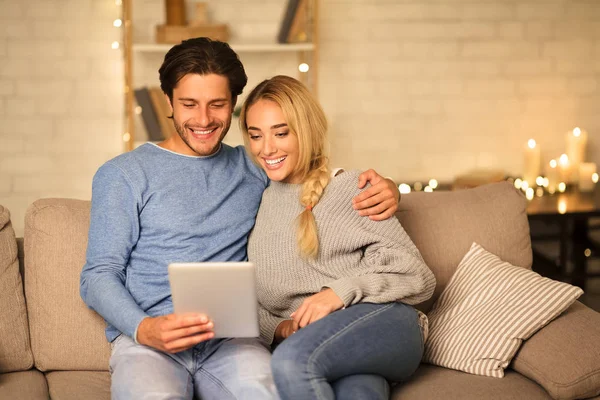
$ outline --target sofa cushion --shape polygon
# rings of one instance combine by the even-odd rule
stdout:
[[[594,311],[580,303],[576,302],[565,312],[525,342],[513,360],[512,368],[540,384],[556,399],[577,399],[600,395],[600,313]]]
[[[0,399],[13,400],[48,400],[49,396],[47,384],[45,377],[40,371],[34,370],[29,370],[27,371],[16,372],[0,374]]]
[[[583,293],[582,288],[540,276],[535,272],[511,265],[474,243],[461,262],[455,273],[428,315],[429,321],[429,336],[422,361],[475,374],[500,378],[504,376],[504,371],[524,340],[562,313]]]
[[[54,371],[46,374],[50,395],[52,400],[111,400],[110,388],[111,382],[110,373],[102,371]]]
[[[43,199],[35,202],[27,209],[25,220],[25,287],[30,324],[32,348],[36,367],[42,371],[53,370],[108,370],[108,361],[110,354],[110,347],[104,335],[105,322],[99,315],[87,308],[79,293],[79,283],[80,273],[85,261],[85,256],[89,223],[90,203],[86,201],[65,199]]]
[[[33,366],[33,358],[30,345],[29,332],[24,294],[17,253],[17,244],[8,209],[0,205],[0,326],[0,372],[9,372],[27,370]]]
[[[551,400],[551,398],[543,388],[522,375],[508,369],[503,379],[479,376],[435,366],[422,364],[411,378],[406,382],[400,384],[392,390],[391,400],[429,400],[433,399],[454,400],[480,400],[484,399],[503,400]]]
[[[413,192],[402,196],[396,216],[420,251],[424,259],[436,277],[437,283],[433,297],[417,307],[426,313],[444,288],[461,260],[473,242],[477,242],[489,251],[514,265],[530,269],[532,261],[531,244],[529,234],[529,227],[526,211],[527,202],[524,196],[508,182],[502,182],[481,186],[476,188],[449,192]]]

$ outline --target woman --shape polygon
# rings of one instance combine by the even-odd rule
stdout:
[[[270,187],[265,191],[248,247],[249,259],[256,264],[259,296],[261,335],[268,342],[276,345],[271,364],[279,394],[284,399],[389,399],[389,381],[403,381],[415,371],[421,360],[426,319],[411,306],[431,298],[435,285],[435,279],[416,247],[395,218],[377,222],[359,216],[350,206],[351,200],[358,192],[355,183],[359,172],[344,172],[330,179],[326,149],[327,125],[323,110],[300,81],[284,76],[278,76],[260,83],[249,95],[242,108],[240,119],[247,149],[271,180]]]

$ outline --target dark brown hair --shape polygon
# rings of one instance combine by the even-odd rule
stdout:
[[[215,74],[227,77],[232,98],[241,94],[247,83],[247,76],[243,66],[237,55],[226,42],[212,40],[205,37],[200,37],[182,41],[181,43],[172,47],[167,53],[159,70],[159,77],[162,91],[167,94],[172,103],[173,97],[173,91],[181,78],[188,74],[197,74],[202,75]]]

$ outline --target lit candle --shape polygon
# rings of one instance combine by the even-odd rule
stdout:
[[[586,131],[577,127],[568,132],[566,138],[566,153],[568,157],[571,168],[568,182],[578,182],[579,168],[579,164],[585,161],[585,157],[588,134]]]
[[[535,140],[530,138],[525,149],[525,157],[523,179],[528,183],[528,187],[532,187],[535,183],[535,181],[540,171],[540,149]]]
[[[593,178],[597,171],[597,167],[595,163],[580,163],[579,166],[579,190],[582,192],[586,192],[593,191],[594,187],[595,187],[595,183]]]
[[[559,176],[559,180],[566,183],[569,182],[570,169],[571,163],[570,165],[570,160],[567,154],[562,154],[559,159],[558,166]]]
[[[557,167],[558,163],[554,159],[550,161],[546,170],[547,187],[549,192],[552,194],[556,191],[557,186],[559,182],[559,175]]]

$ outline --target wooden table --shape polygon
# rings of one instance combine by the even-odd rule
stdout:
[[[573,284],[585,288],[586,277],[600,276],[600,274],[591,274],[587,269],[587,261],[590,256],[600,256],[600,245],[589,238],[589,219],[595,217],[600,217],[600,185],[596,185],[594,192],[582,193],[575,189],[562,193],[551,195],[546,194],[541,197],[535,197],[528,205],[527,212],[530,222],[539,221],[558,225],[558,234],[532,233],[532,241],[541,240],[558,239],[560,247],[558,261],[553,261],[539,252],[534,250],[534,266],[542,269],[547,268],[548,275],[554,275],[558,279],[569,281]],[[569,273],[569,264],[573,266],[572,271]],[[553,266],[555,271],[551,271]]]

